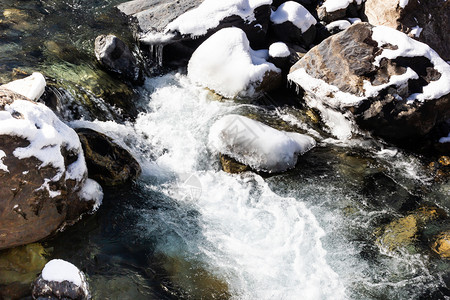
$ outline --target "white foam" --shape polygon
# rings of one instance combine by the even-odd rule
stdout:
[[[33,74],[23,79],[13,81],[3,85],[0,88],[5,88],[19,94],[24,96],[31,100],[36,101],[41,97],[45,90],[46,82],[44,77],[41,73],[35,72]]]
[[[225,1],[209,0],[205,0],[197,7],[183,14],[167,25],[165,32],[172,32],[177,31],[184,35],[200,36],[206,34],[209,29],[217,27],[224,18],[234,15],[241,17],[245,21],[250,22],[254,20],[254,9],[263,5],[270,5],[273,0],[229,0]]]
[[[308,10],[298,3],[293,1],[287,1],[279,6],[276,11],[271,12],[270,20],[275,24],[281,24],[285,22],[290,22],[300,29],[302,33],[306,32],[309,28],[317,23],[316,19],[310,14]]]
[[[260,54],[267,55],[267,51],[253,51],[250,47],[249,42],[244,32],[238,28],[226,28],[217,32],[200,45],[193,54],[188,65],[188,77],[195,83],[208,88],[219,94],[229,98],[242,97],[253,97],[257,92],[258,84],[262,81],[267,72],[271,71],[276,72],[281,71],[272,64],[267,62]]]
[[[294,167],[297,161],[297,156],[305,153],[315,146],[314,139],[306,135],[297,133],[280,131],[254,120],[241,116],[232,114],[224,117],[214,123],[210,130],[209,139],[209,145],[215,151],[229,156],[244,164],[249,166],[258,171],[275,172],[281,172]]]
[[[0,170],[3,170],[5,172],[9,172],[8,168],[3,162],[3,158],[6,157],[6,153],[2,150],[0,150]]]
[[[288,47],[285,43],[281,42],[275,42],[277,43],[272,43],[269,48],[269,56],[272,57],[276,58],[278,57],[282,58],[290,56],[290,52]]]

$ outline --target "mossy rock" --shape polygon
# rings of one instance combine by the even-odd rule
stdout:
[[[234,159],[226,155],[220,154],[220,159],[223,171],[233,174],[241,173],[250,170],[250,167],[240,163]]]

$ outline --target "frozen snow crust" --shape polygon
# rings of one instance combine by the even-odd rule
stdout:
[[[219,94],[228,98],[243,97],[252,97],[258,92],[257,85],[262,82],[265,76],[270,72],[280,73],[281,71],[271,63],[267,62],[268,54],[268,50],[255,51],[251,48],[245,32],[238,28],[225,28],[214,34],[198,47],[191,57],[188,66],[188,77],[195,83],[212,90]]]
[[[315,140],[307,135],[291,132],[280,131],[254,120],[238,115],[231,114],[223,117],[214,123],[210,130],[209,137],[209,142],[210,148],[222,154],[225,154],[248,166],[257,171],[274,172],[281,172],[296,166],[298,154],[303,154],[315,146]]]

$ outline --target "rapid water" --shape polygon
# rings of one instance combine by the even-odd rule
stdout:
[[[95,299],[395,299],[443,299],[450,294],[450,263],[424,251],[429,245],[429,239],[440,230],[450,228],[448,221],[431,223],[424,231],[424,239],[407,249],[395,252],[380,250],[375,244],[377,228],[416,209],[420,204],[437,205],[449,211],[450,188],[448,183],[434,181],[421,159],[363,135],[358,135],[349,140],[337,140],[308,119],[304,110],[290,107],[276,109],[220,99],[204,89],[194,87],[184,75],[171,74],[147,79],[144,87],[131,89],[98,68],[93,55],[93,41],[98,34],[114,33],[131,42],[125,22],[112,18],[114,6],[123,0],[1,0],[0,79],[2,83],[11,80],[15,73],[39,71],[54,79],[49,81],[59,100],[58,112],[74,127],[89,127],[107,134],[133,154],[143,167],[143,174],[136,184],[119,189],[105,189],[104,203],[97,213],[44,243],[52,258],[68,259],[86,272]],[[209,128],[218,118],[231,113],[247,115],[265,122],[274,127],[306,133],[317,139],[318,146],[300,158],[296,168],[285,173],[274,175],[247,173],[232,175],[221,171],[219,158],[208,149]],[[133,122],[116,117],[128,112],[109,102],[112,92],[120,94],[118,98],[136,102],[140,114]],[[330,113],[326,121],[338,124],[330,131],[346,135],[352,128],[343,116]]]
[[[374,142],[355,139],[345,143],[323,138],[319,146],[303,156],[295,169],[287,173],[265,178],[253,173],[233,175],[221,171],[218,157],[210,152],[207,145],[209,129],[213,122],[223,115],[252,110],[252,105],[218,100],[210,92],[192,85],[184,75],[170,75],[149,79],[141,93],[141,105],[144,109],[135,122],[122,125],[112,122],[73,122],[72,126],[85,126],[104,132],[130,150],[143,166],[143,175],[139,183],[139,189],[146,201],[139,209],[139,217],[132,232],[144,240],[152,239],[152,255],[165,261],[180,260],[190,267],[181,270],[168,263],[163,267],[164,271],[179,273],[171,279],[182,290],[187,291],[186,298],[277,299],[395,299],[414,298],[445,286],[446,264],[430,258],[420,253],[380,254],[374,243],[374,229],[384,220],[398,216],[398,212],[414,207],[419,187],[424,188],[430,185],[430,179],[414,157],[406,156],[394,148],[381,150],[382,145]],[[194,279],[199,274],[210,277],[219,288],[211,291]],[[292,111],[281,110],[274,112],[261,109],[260,113],[288,120],[292,119]],[[311,128],[303,126],[305,131],[316,132]]]

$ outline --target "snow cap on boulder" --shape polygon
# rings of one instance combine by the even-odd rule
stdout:
[[[244,31],[238,28],[225,28],[216,33],[199,46],[190,59],[188,66],[188,77],[194,82],[202,86],[206,87],[227,98],[244,97],[250,97],[254,96],[261,90],[261,86],[264,80],[269,76],[273,76],[277,77],[281,71],[271,63],[267,62],[268,54],[268,50],[255,51],[250,47],[249,42]]]

